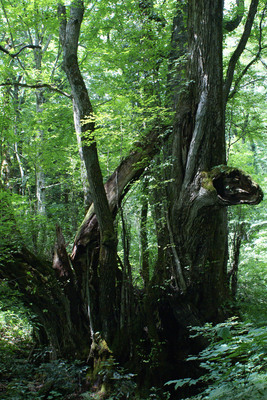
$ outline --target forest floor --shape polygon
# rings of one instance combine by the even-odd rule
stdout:
[[[56,360],[51,359],[51,349],[47,347],[37,347],[32,334],[33,330],[34,318],[22,304],[18,293],[13,293],[6,284],[0,282],[0,400],[9,400],[129,400],[230,400],[234,398],[242,400],[262,400],[267,399],[267,330],[266,326],[267,316],[267,307],[266,288],[263,277],[261,281],[262,286],[257,282],[256,289],[246,283],[239,295],[239,317],[233,317],[223,323],[215,325],[207,324],[202,327],[195,327],[192,331],[193,336],[201,335],[206,337],[210,343],[208,347],[197,355],[189,357],[189,360],[199,363],[204,371],[203,375],[197,379],[187,378],[174,380],[159,388],[154,387],[145,393],[140,393],[142,388],[137,386],[135,375],[126,370],[116,363],[112,358],[103,362],[98,370],[97,374],[93,374],[87,363],[76,360],[69,361],[60,359]],[[194,390],[195,394],[188,397],[191,390],[198,387],[202,390]]]

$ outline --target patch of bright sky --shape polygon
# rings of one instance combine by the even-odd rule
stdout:
[[[224,3],[224,8],[227,12],[228,11],[231,9],[231,6],[233,2],[230,0],[225,0]]]

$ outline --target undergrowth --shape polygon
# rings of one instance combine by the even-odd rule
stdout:
[[[205,372],[200,378],[196,379],[188,378],[175,380],[167,382],[167,385],[174,385],[176,390],[184,386],[202,386],[202,391],[197,395],[189,398],[192,400],[232,400],[233,398],[243,400],[264,400],[267,392],[267,373],[266,369],[267,363],[267,329],[264,327],[256,327],[249,323],[241,322],[234,318],[215,326],[207,324],[203,327],[193,327],[191,337],[202,336],[207,337],[210,343],[208,347],[195,356],[188,356],[187,361],[198,361],[200,365]]]

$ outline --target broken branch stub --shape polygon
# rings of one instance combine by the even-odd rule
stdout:
[[[205,186],[207,187],[207,183],[208,181],[208,186],[217,192],[217,202],[219,205],[226,206],[242,204],[255,205],[259,204],[263,198],[263,191],[257,183],[253,181],[251,177],[243,171],[237,168],[222,165],[214,168],[208,173],[207,173],[205,178],[206,180]]]

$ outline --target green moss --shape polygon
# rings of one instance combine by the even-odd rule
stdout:
[[[239,170],[235,167],[230,167],[226,165],[223,164],[212,168],[209,174],[211,178],[214,178],[220,174],[225,173],[225,174],[229,174],[234,171]],[[239,171],[242,172],[243,175],[243,171]]]
[[[202,171],[201,174],[201,179],[202,183],[201,184],[203,188],[209,191],[216,191],[213,184],[213,180],[222,174],[228,175],[237,170],[240,174],[248,176],[246,173],[239,169],[235,167],[230,167],[226,165],[222,164],[223,165],[219,165],[212,168],[211,171]]]
[[[101,244],[107,247],[113,247],[117,245],[117,238],[113,231],[111,232],[107,230],[104,233],[103,231],[103,235],[101,239]]]
[[[201,176],[201,185],[205,190],[210,191],[216,191],[215,187],[214,189],[212,178],[213,179],[210,175],[210,173],[205,171],[202,171]]]

